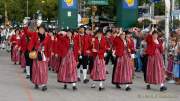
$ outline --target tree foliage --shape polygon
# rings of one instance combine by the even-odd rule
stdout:
[[[27,13],[27,0],[0,0],[0,15],[3,15],[4,17],[5,7],[5,2],[7,3],[7,7],[8,19],[11,20],[22,21],[22,19],[27,15],[26,11]],[[43,15],[45,19],[50,19],[55,18],[57,17],[58,5],[58,0],[29,0],[29,14],[30,18],[35,12],[36,14],[37,10],[40,10]]]

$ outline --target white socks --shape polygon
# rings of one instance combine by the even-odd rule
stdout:
[[[164,83],[161,83],[160,86],[163,87],[164,85]]]
[[[76,83],[72,83],[73,87],[77,86],[76,85]]]
[[[126,85],[126,88],[130,86],[128,85]]]
[[[83,79],[85,80],[87,76],[87,69],[83,69]]]
[[[103,87],[103,81],[100,81],[99,87]]]
[[[29,76],[30,76],[30,66],[26,66],[26,75]]]
[[[79,68],[78,71],[78,78],[80,78],[81,72],[80,74],[81,68]]]

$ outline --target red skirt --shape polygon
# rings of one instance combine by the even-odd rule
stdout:
[[[19,53],[18,48],[13,47],[15,48],[13,48],[12,57],[12,61],[14,62],[18,62],[19,60]]]
[[[172,74],[173,70],[174,61],[173,63],[174,59],[174,57],[172,56],[170,57],[169,57],[168,61],[168,65],[167,72],[169,75]]]
[[[59,70],[59,68],[61,64],[61,59],[58,55],[58,57],[54,57],[54,62],[53,63],[54,69],[57,73]]]
[[[54,61],[54,56],[51,56],[49,62],[49,64],[50,68],[54,69],[54,63],[55,59]]]
[[[104,59],[99,59],[98,55],[95,59],[94,63],[90,76],[93,81],[102,81],[106,80],[106,67]]]
[[[32,71],[32,81],[33,83],[38,85],[47,84],[48,78],[48,62],[44,61],[38,61],[34,60],[33,62]]]
[[[165,79],[165,75],[164,68],[163,58],[159,51],[156,49],[155,53],[156,54],[152,56],[148,56],[147,68],[147,72],[146,77],[147,83],[152,84],[159,84],[164,83]]]
[[[117,60],[116,67],[114,68],[113,79],[112,77],[113,81],[113,84],[132,84],[133,69],[133,66],[131,62],[132,62],[130,56],[129,57],[128,53],[124,52],[126,53],[121,57],[118,57]]]
[[[25,68],[26,66],[26,62],[25,58],[24,53],[22,53],[20,58],[21,62],[21,68]]]
[[[58,78],[58,82],[67,83],[72,83],[77,82],[77,63],[74,56],[73,52],[69,50],[67,54],[62,60],[61,65],[60,65],[57,77]]]

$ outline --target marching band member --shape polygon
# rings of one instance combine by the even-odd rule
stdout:
[[[113,42],[114,38],[111,31],[109,29],[106,33],[106,38],[107,46],[107,50],[105,54],[105,62],[106,66],[108,66],[110,59],[111,61],[114,66],[114,57],[112,53],[113,46]],[[109,74],[108,71],[105,73]]]
[[[67,83],[71,83],[73,86],[73,90],[77,90],[76,84],[77,80],[77,56],[76,58],[78,51],[78,46],[74,38],[73,37],[72,33],[71,31],[67,31],[67,36],[65,32],[61,33],[63,34],[63,37],[61,37],[61,43],[63,46],[61,52],[62,50],[61,57],[62,55],[62,60],[59,68],[57,78],[58,78],[58,82],[64,83],[64,89],[67,89]]]
[[[163,54],[163,42],[158,40],[158,32],[153,30],[152,35],[148,35],[146,39],[147,45],[146,53],[148,54],[147,68],[146,79],[147,84],[148,82],[147,89],[151,89],[150,86],[150,84],[160,84],[160,91],[164,91],[168,89],[164,86],[165,78],[164,66],[162,52]]]
[[[125,84],[126,86],[126,91],[132,90],[131,89],[128,84],[132,84],[132,78],[133,70],[131,62],[131,49],[129,49],[128,43],[126,39],[126,34],[125,32],[121,32],[120,34],[119,32],[120,36],[117,36],[114,40],[114,46],[116,58],[116,63],[114,67],[113,74],[112,83],[116,85],[117,86],[115,87],[120,89],[122,87],[119,85]]]
[[[21,32],[20,45],[19,50],[21,50],[21,54],[20,58],[21,64],[21,68],[24,68],[24,72],[27,70],[25,69],[26,67],[25,53],[27,50],[27,46],[26,37],[26,33],[25,35],[24,31]]]
[[[38,30],[38,34],[37,32],[34,33],[37,33],[33,35],[30,41],[29,48],[30,51],[35,50],[37,54],[37,59],[35,59],[33,60],[32,71],[32,82],[35,86],[35,89],[38,89],[40,85],[41,87],[42,85],[42,91],[46,91],[47,90],[47,86],[46,86],[48,79],[48,62],[50,55],[50,41],[51,37],[45,32],[45,28],[42,26],[40,26]]]
[[[84,83],[88,83],[89,81],[87,78],[87,74],[88,60],[88,55],[90,52],[90,50],[88,50],[89,46],[89,44],[90,44],[88,39],[88,35],[85,34],[85,28],[80,28],[79,33],[80,34],[75,36],[78,41],[79,49],[78,54],[79,52],[79,63],[77,67],[78,67],[78,81],[80,81],[80,72],[81,68],[80,68],[82,64],[83,68],[83,81]]]
[[[19,45],[18,47],[20,39],[19,33],[20,35],[20,32],[17,28],[15,31],[15,35],[12,35],[11,39],[10,39],[12,46],[12,60],[14,63],[15,65],[18,61],[19,63],[19,48],[18,50]]]
[[[106,40],[102,33],[99,31],[97,31],[96,36],[92,41],[93,41],[93,46],[92,50],[94,57],[95,61],[94,59],[94,64],[92,69],[91,72],[90,77],[93,81],[97,81],[101,82],[99,84],[99,91],[100,91],[104,90],[103,83],[104,80],[105,82],[106,78],[106,68],[104,58],[104,54],[106,50]],[[93,83],[91,87],[94,88],[95,88],[95,84]]]

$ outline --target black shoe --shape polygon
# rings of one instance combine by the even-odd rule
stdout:
[[[49,68],[49,71],[51,71],[51,68]]]
[[[27,74],[26,79],[29,79],[30,77],[30,75],[28,75]]]
[[[124,90],[129,91],[132,89],[130,87],[125,87],[127,88]]]
[[[42,91],[47,91],[47,86],[43,86],[42,89]]]
[[[121,89],[121,86],[120,85],[116,85],[117,90],[118,89]]]
[[[77,89],[77,87],[75,86],[73,86],[73,91],[76,91]]]
[[[107,72],[106,70],[106,74],[109,74],[108,70]]]
[[[91,88],[96,88],[96,86],[97,85],[93,84],[92,83]]]
[[[86,78],[83,82],[84,84],[85,82],[85,84],[89,82],[88,78],[87,80]]]
[[[78,78],[78,82],[81,82],[81,80],[82,79]]]
[[[102,91],[106,89],[103,87],[99,87],[99,91]]]
[[[64,85],[64,89],[67,89],[67,85]]]
[[[16,65],[16,63],[13,64]]]
[[[39,87],[40,86],[36,85],[35,84],[34,89],[39,89]]]
[[[163,85],[160,89],[161,92],[168,90],[166,89],[168,88],[164,86]]]
[[[148,90],[152,89],[151,88],[150,85],[147,85],[146,88]]]

